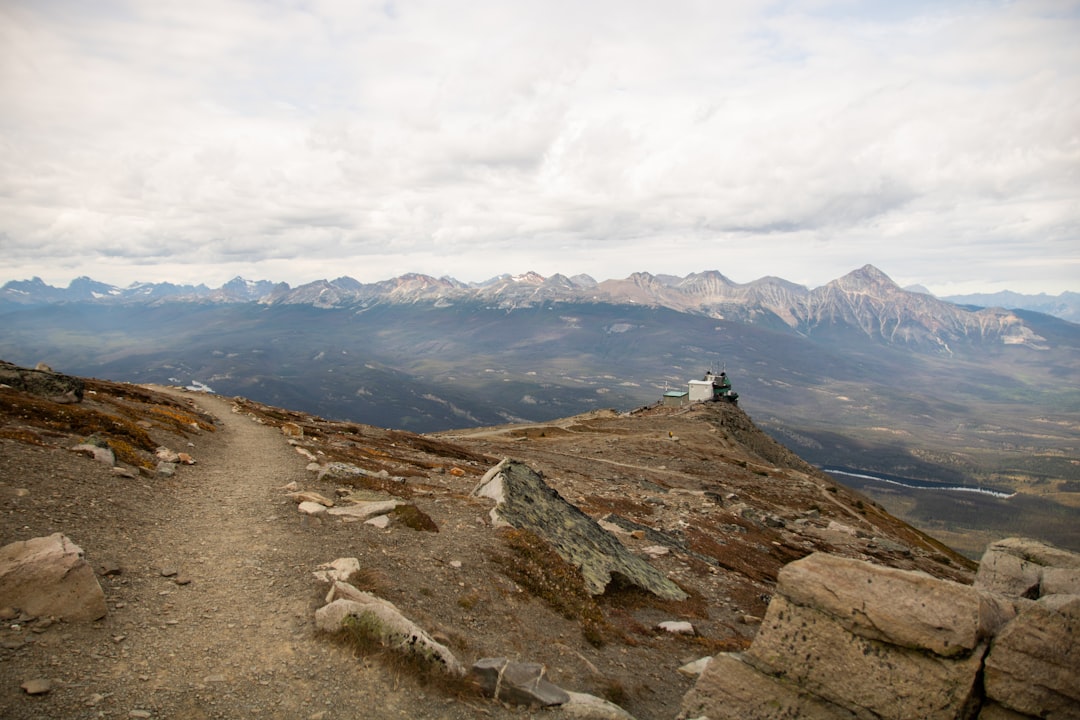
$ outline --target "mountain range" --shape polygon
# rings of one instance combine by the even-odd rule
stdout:
[[[83,277],[72,280],[67,288],[54,287],[37,278],[7,282],[0,290],[0,304],[33,305],[67,302],[126,303],[194,302],[282,304],[302,304],[326,309],[382,302],[401,303],[483,301],[508,309],[531,306],[544,302],[599,302],[615,304],[635,303],[750,321],[764,313],[773,314],[792,327],[807,332],[834,312],[837,298],[871,294],[894,302],[903,298],[913,314],[942,312],[942,304],[923,288],[902,289],[876,268],[869,265],[814,290],[776,277],[764,277],[749,283],[735,283],[716,270],[679,277],[638,272],[622,280],[612,279],[599,282],[587,275],[543,277],[533,272],[517,275],[504,274],[480,283],[465,283],[452,278],[410,273],[385,281],[364,284],[348,276],[308,283],[292,288],[287,282],[252,281],[237,277],[217,288],[169,283],[136,283],[124,288]],[[969,306],[965,311],[978,313],[978,308],[1031,310],[1070,320],[1080,317],[1080,293],[1025,295],[1007,292],[945,297],[945,303]]]
[[[218,392],[341,419],[421,432],[522,421],[543,421],[603,408],[629,409],[658,402],[666,390],[685,388],[707,370],[727,370],[744,407],[759,425],[815,465],[1023,493],[995,510],[983,507],[969,525],[1015,514],[1018,502],[1030,505],[1028,517],[1048,516],[1080,497],[1080,326],[1039,312],[963,306],[901,288],[879,269],[867,265],[814,290],[772,276],[739,285],[715,270],[677,277],[644,273],[598,282],[586,276],[503,275],[481,284],[410,274],[368,285],[347,277],[301,285],[236,279],[218,288],[157,284],[118,288],[82,277],[63,291],[36,280],[6,283],[0,291],[0,358],[28,366],[41,361],[68,372],[125,381],[205,385]],[[939,497],[880,487],[877,499],[903,517],[942,536],[965,506],[944,507]],[[963,538],[944,538],[962,548]]]

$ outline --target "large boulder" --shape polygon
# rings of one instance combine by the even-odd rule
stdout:
[[[857,560],[819,553],[784,566],[778,577],[782,592],[793,605],[816,609],[830,616],[847,630],[864,638],[885,642],[896,646],[928,651],[946,657],[970,653],[980,641],[980,612],[983,601],[979,593],[969,586],[934,578],[925,574],[874,565]]]
[[[859,714],[872,713],[874,717],[902,720],[913,718],[951,720],[961,717],[962,710],[974,700],[978,675],[986,648],[985,641],[964,655],[944,657],[922,648],[916,649],[866,637],[851,631],[836,618],[816,608],[797,605],[782,595],[777,595],[771,602],[760,630],[746,656],[749,662],[765,672],[776,674],[823,699]]]
[[[1008,539],[989,547],[974,586],[819,553],[786,565],[779,574],[777,588],[758,634],[745,654],[718,654],[707,666],[684,701],[680,718],[841,718],[969,720],[1080,719],[1080,594],[1074,593],[1080,577],[1080,555],[1025,539]]]
[[[1029,715],[1046,718],[1080,718],[1080,595],[1055,595],[1025,606],[1017,618],[1004,627],[995,639],[991,651],[986,660],[984,683],[987,697],[1006,707]]]
[[[1061,549],[1028,538],[1009,538],[991,544],[983,555],[975,581],[975,586],[1008,596],[1023,597],[1034,599],[1072,587],[1080,573],[1080,554]],[[1044,578],[1047,569],[1055,570]],[[1043,587],[1045,581],[1050,587]]]
[[[587,589],[593,595],[603,594],[614,574],[618,573],[625,580],[664,599],[684,600],[688,595],[650,564],[632,553],[592,518],[561,497],[558,492],[545,483],[539,474],[523,463],[507,459],[490,469],[472,493],[495,500],[496,505],[491,514],[495,523],[529,530],[545,540],[564,560],[580,569]]]
[[[67,621],[83,621],[99,619],[106,614],[104,594],[90,565],[86,562],[82,549],[62,534],[56,533],[50,536],[15,542],[0,548],[0,606],[18,607],[25,614],[36,617],[57,617]]]

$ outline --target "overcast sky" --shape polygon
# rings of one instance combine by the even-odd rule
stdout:
[[[814,288],[870,262],[902,284],[921,283],[939,295],[1008,289],[1024,292],[1080,290],[1080,2],[644,0],[266,0],[0,0],[0,282],[37,276],[59,286],[82,274],[119,285],[164,279],[218,285],[234,276],[299,283],[347,275],[370,282],[413,271],[474,282],[505,272],[623,277],[636,270],[678,275],[715,268],[739,283],[773,274]]]

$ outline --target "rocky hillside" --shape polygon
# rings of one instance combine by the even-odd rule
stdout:
[[[10,602],[0,634],[0,715],[11,718],[124,716],[131,717],[518,717],[529,711],[487,698],[475,673],[458,680],[435,679],[414,663],[401,663],[352,624],[352,643],[317,628],[314,612],[326,602],[326,588],[311,573],[337,558],[357,558],[336,597],[357,592],[380,607],[390,605],[418,629],[407,646],[438,645],[466,668],[498,658],[541,664],[554,687],[615,703],[635,718],[674,718],[694,679],[681,667],[699,658],[749,648],[772,598],[781,568],[816,551],[970,584],[975,565],[823,475],[762,433],[737,405],[715,403],[623,413],[601,411],[541,424],[498,426],[429,436],[335,421],[239,399],[77,378],[5,365],[0,370],[0,546],[59,533],[82,549],[103,590],[105,617],[82,625]],[[32,695],[22,684],[42,680],[49,689]]]

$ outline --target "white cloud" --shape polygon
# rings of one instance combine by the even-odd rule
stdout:
[[[0,237],[9,279],[37,274],[60,283],[80,273],[115,282],[173,278],[219,282],[238,273],[297,282],[349,273],[369,281],[411,270],[478,280],[504,271],[586,272],[602,279],[640,270],[680,274],[715,267],[741,282],[770,273],[814,286],[870,261],[903,281],[1000,289],[1076,289],[1074,266],[1079,252],[1080,60],[1076,3],[789,3],[333,2],[25,3],[0,6]]]

